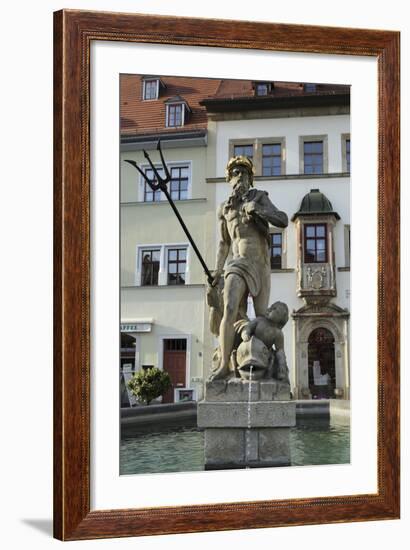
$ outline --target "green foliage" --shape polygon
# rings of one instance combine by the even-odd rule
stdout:
[[[128,383],[128,387],[133,395],[140,401],[145,402],[148,406],[152,400],[164,394],[171,387],[171,378],[167,372],[154,367],[153,368],[142,370],[134,374]]]

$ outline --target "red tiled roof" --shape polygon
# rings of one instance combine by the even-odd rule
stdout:
[[[241,100],[249,100],[255,97],[254,90],[254,83],[248,80],[218,79],[210,79],[186,77],[171,77],[157,76],[165,86],[160,89],[159,99],[144,101],[142,97],[142,83],[143,75],[121,75],[120,90],[121,96],[120,100],[121,132],[122,136],[145,135],[205,130],[207,126],[207,113],[206,108],[202,101],[219,102]],[[279,82],[275,81],[268,96],[261,96],[256,99],[259,104],[270,102],[276,98],[299,98],[317,96],[348,95],[350,86],[342,85],[317,84],[314,92],[306,92],[302,83]],[[180,128],[166,128],[166,107],[165,102],[178,96],[189,104],[191,111],[184,126]]]
[[[214,95],[221,80],[213,79],[174,77],[159,77],[165,88],[161,88],[158,100],[143,101],[142,96],[142,75],[121,75],[120,87],[121,93],[120,101],[121,135],[142,135],[168,132],[173,133],[178,130],[186,131],[207,129],[207,118],[206,109],[198,103],[206,97]],[[166,127],[166,107],[164,102],[178,95],[187,102],[192,112],[189,115],[187,123],[180,129]]]
[[[312,92],[305,91],[304,87],[304,83],[294,82],[286,82],[276,81],[272,83],[272,89],[267,96],[259,96],[272,98],[279,97],[300,97],[304,96],[309,97],[313,95],[333,95],[337,93],[349,93],[349,86],[344,85],[322,84],[316,84],[316,91]],[[247,80],[234,80],[222,80],[215,94],[212,99],[238,99],[255,97],[254,88],[254,82]]]

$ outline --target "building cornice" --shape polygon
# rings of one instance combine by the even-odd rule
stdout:
[[[121,151],[126,151],[151,150],[156,148],[158,140],[161,140],[161,149],[187,147],[196,147],[207,146],[207,129],[201,130],[177,132],[172,133],[168,132],[140,135],[121,135]]]
[[[220,98],[208,98],[200,101],[200,105],[206,107],[208,113],[244,111],[271,110],[307,107],[346,106],[350,106],[350,93],[319,94],[296,96],[281,96],[283,97],[274,96],[231,98],[232,97]]]
[[[183,288],[187,289],[192,288],[203,288],[207,285],[203,284],[187,284],[183,285],[154,285],[143,286],[133,285],[125,285],[121,286],[121,290],[132,290],[130,289],[144,291],[162,289],[162,290],[167,289],[174,292],[178,289],[182,289]]]
[[[315,174],[290,174],[275,176],[254,176],[253,181],[256,182],[274,181],[287,180],[295,180],[318,179],[325,179],[346,178],[350,178],[350,173],[346,172],[339,172],[335,173]],[[225,177],[217,177],[213,178],[206,178],[206,183],[212,184],[215,183],[221,183],[226,182]]]
[[[159,201],[143,201],[121,202],[119,206],[151,206],[168,205],[169,207],[169,203],[166,199]],[[174,200],[176,204],[195,203],[205,203],[209,199],[203,198],[195,198],[191,199]]]

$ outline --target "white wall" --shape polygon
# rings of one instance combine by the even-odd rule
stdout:
[[[328,172],[342,172],[341,147],[341,133],[350,133],[349,115],[339,115],[335,116],[321,116],[286,118],[264,119],[240,121],[230,121],[218,122],[217,127],[217,176],[224,177],[225,169],[229,154],[229,140],[245,138],[284,137],[286,141],[286,174],[299,174],[299,136],[328,135],[328,147],[329,151]]]
[[[401,0],[362,2],[347,0],[337,3],[320,0],[309,2],[298,0],[270,3],[265,0],[212,2],[149,0],[71,0],[67,2],[46,0],[40,3],[21,2],[5,3],[2,13],[4,24],[1,36],[3,53],[1,99],[2,118],[1,213],[2,256],[3,262],[1,291],[2,327],[0,404],[2,423],[1,483],[2,491],[2,545],[9,550],[24,548],[47,550],[52,547],[61,548],[61,543],[51,539],[52,485],[52,172],[52,11],[64,7],[225,18],[402,30],[403,129],[402,134],[403,152],[409,151],[409,82],[410,24],[404,10],[407,4]],[[231,547],[237,549],[282,547],[287,550],[316,550],[319,544],[331,545],[332,550],[343,550],[365,545],[373,550],[407,549],[410,527],[409,504],[409,439],[410,401],[406,397],[403,402],[403,469],[402,473],[403,503],[402,520],[197,534],[70,543],[76,549],[128,548],[180,550]],[[403,230],[408,237],[410,229],[410,195],[407,183],[410,179],[408,154],[403,154]],[[403,238],[404,268],[403,279],[405,330],[408,326],[409,298],[407,287],[409,259],[408,239]],[[409,383],[408,368],[403,368],[402,386],[407,389]],[[24,365],[17,351],[27,349],[28,360]]]

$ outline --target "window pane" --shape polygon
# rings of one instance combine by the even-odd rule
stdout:
[[[254,145],[251,144],[247,145],[235,145],[234,148],[234,156],[246,156],[252,159],[253,157],[253,146]]]
[[[145,84],[145,94],[144,98],[147,99],[155,99],[156,97],[156,89],[157,85],[155,80],[153,81],[146,81]]]
[[[262,147],[262,176],[281,175],[281,144],[264,144]]]
[[[325,226],[323,225],[320,225],[316,226],[316,235],[319,237],[324,237],[325,235]]]
[[[141,285],[145,286],[156,285],[158,284],[159,258],[160,250],[147,250],[142,252],[141,280]]]
[[[185,284],[186,258],[186,249],[169,249],[168,252],[168,284]]]
[[[258,96],[262,96],[267,95],[268,91],[268,85],[266,84],[257,84],[256,89],[257,94]]]
[[[307,249],[310,250],[315,250],[315,240],[307,239],[306,244]]]
[[[326,260],[326,255],[324,250],[322,251],[318,251],[317,254],[317,261],[320,262],[325,262]]]
[[[271,269],[281,269],[282,265],[282,233],[272,233],[271,236]]]
[[[182,124],[182,110],[183,106],[181,104],[177,105],[169,105],[168,108],[168,126],[181,126]]]
[[[304,142],[304,152],[307,153],[312,153],[313,151],[313,143],[311,142]]]
[[[320,156],[314,156],[312,155],[310,159],[310,163],[315,167],[323,165],[322,164],[322,157]]]
[[[308,83],[307,82],[304,86],[305,91],[308,92],[315,92],[316,90],[316,84]]]
[[[317,242],[316,247],[318,251],[321,250],[325,250],[325,241],[320,239],[321,240],[317,240]]]
[[[305,230],[306,234],[307,237],[311,237],[315,236],[315,226],[305,226]]]

